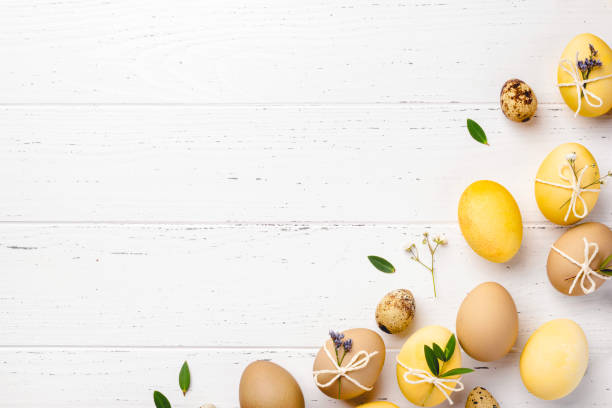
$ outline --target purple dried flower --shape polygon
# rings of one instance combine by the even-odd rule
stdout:
[[[336,349],[340,349],[342,347],[343,343],[342,339],[344,338],[344,334],[330,330],[329,333],[330,336],[333,341],[334,345]]]
[[[345,352],[350,352],[353,344],[352,339],[347,339],[344,343],[344,348]]]
[[[592,44],[589,44],[590,51],[592,56],[597,56],[598,52],[597,51]]]

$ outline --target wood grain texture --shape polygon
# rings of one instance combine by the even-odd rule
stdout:
[[[548,320],[560,317],[572,318],[582,326],[589,337],[591,350],[602,352],[612,349],[612,342],[605,321],[610,304],[612,285],[605,285],[592,296],[570,298],[557,292],[548,281],[545,270],[548,248],[564,230],[535,225],[526,229],[523,247],[517,256],[508,264],[494,264],[479,257],[469,248],[455,225],[415,226],[381,225],[75,225],[14,225],[2,225],[0,232],[0,253],[6,273],[0,276],[0,325],[3,329],[0,345],[177,346],[252,347],[318,347],[327,336],[328,329],[363,327],[375,329],[374,307],[387,291],[402,287],[410,289],[416,296],[417,317],[409,333],[422,326],[438,324],[454,329],[456,312],[465,295],[479,283],[492,280],[503,284],[514,297],[520,314],[520,336],[516,348],[520,350],[531,332]],[[408,257],[402,248],[412,242],[419,242],[423,231],[447,234],[450,246],[442,248],[437,259],[438,299],[433,299],[431,277],[427,271]],[[398,272],[392,275],[380,273],[366,259],[371,254],[383,256],[395,265]],[[384,336],[388,347],[399,348],[407,336]]]
[[[252,222],[317,221],[336,222],[455,222],[459,195],[469,184],[478,179],[492,179],[506,186],[518,202],[525,222],[546,222],[536,206],[533,190],[534,177],[542,160],[556,145],[573,140],[585,144],[599,161],[602,172],[612,168],[609,155],[612,131],[612,115],[592,121],[587,118],[574,119],[568,108],[543,104],[532,123],[518,124],[507,120],[497,106],[451,104],[445,105],[288,107],[23,107],[0,109],[0,173],[5,185],[0,191],[0,221],[25,221]],[[612,190],[604,188],[590,219],[612,221]],[[472,141],[465,126],[468,116],[478,121],[489,135],[490,148]]]
[[[40,1],[4,0],[0,9],[0,45],[4,54],[0,70],[1,103],[303,103],[424,102],[495,102],[504,81],[517,76],[532,86],[541,102],[562,102],[555,85],[555,71],[562,50],[576,33],[592,32],[609,39],[612,35],[610,2],[605,0],[590,1],[587,8],[580,2],[553,0],[498,2],[483,0],[435,2],[412,0],[381,2],[366,0],[319,0],[306,2],[279,0],[209,0],[204,7],[199,0],[161,1],[129,0]]]
[[[181,349],[69,348],[32,348],[16,350],[0,347],[0,369],[6,369],[2,377],[5,399],[8,391],[11,408],[28,408],[39,405],[44,395],[44,407],[61,408],[68,406],[98,408],[114,407],[123,408],[149,408],[153,406],[152,395],[154,390],[162,391],[176,408],[194,408],[211,401],[219,408],[238,408],[238,385],[242,371],[250,361],[268,359],[281,364],[292,373],[302,388],[307,407],[350,407],[364,401],[386,399],[403,406],[411,406],[400,393],[395,374],[395,359],[398,351],[390,350],[375,390],[351,402],[341,402],[328,398],[315,387],[311,374],[312,364],[316,350],[311,349]],[[468,393],[473,387],[484,384],[505,407],[521,408],[551,406],[527,393],[520,380],[517,354],[512,354],[498,362],[485,364],[473,362],[466,356],[464,363],[469,366],[479,366],[475,373],[464,376],[466,391],[452,394],[457,406],[462,407]],[[608,374],[612,356],[607,354],[592,354],[587,377],[571,395],[554,403],[554,407],[605,407],[610,400],[612,382]],[[185,398],[178,387],[178,373],[183,360],[189,360],[192,376],[192,387]]]

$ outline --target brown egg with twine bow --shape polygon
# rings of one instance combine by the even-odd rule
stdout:
[[[552,246],[547,261],[547,274],[552,285],[563,294],[573,296],[579,296],[592,293],[600,287],[606,280],[610,279],[612,264],[612,231],[604,224],[593,222],[588,222],[567,230]]]
[[[313,376],[315,383],[322,392],[330,397],[343,400],[354,398],[373,389],[382,369],[385,359],[385,345],[381,337],[374,331],[363,328],[357,328],[339,332],[330,331],[330,337],[319,351],[315,359],[313,369]]]

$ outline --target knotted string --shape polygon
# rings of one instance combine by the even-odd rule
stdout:
[[[584,294],[589,294],[596,290],[596,283],[591,276],[594,275],[607,281],[611,277],[602,275],[591,269],[590,264],[595,258],[599,250],[598,244],[594,242],[590,243],[587,241],[586,237],[583,237],[584,244],[584,262],[580,263],[553,245],[552,248],[554,250],[563,257],[580,268],[580,269],[576,275],[570,288],[568,294],[572,294],[576,284],[580,279],[580,286]],[[589,288],[585,288],[585,279],[589,281]],[[590,247],[594,248],[593,254],[589,255]]]
[[[557,87],[563,87],[574,86],[576,89],[578,102],[578,106],[574,116],[576,117],[580,111],[582,106],[581,98],[583,94],[586,103],[593,107],[601,107],[604,101],[598,96],[583,86],[585,84],[608,78],[612,78],[612,74],[583,80],[581,71],[577,68],[578,54],[576,52],[576,64],[567,59],[562,59],[559,63],[560,68],[571,76],[573,80],[572,82],[564,83],[559,83]],[[597,101],[597,104],[591,102],[591,98]]]
[[[569,183],[567,184],[560,184],[547,181],[536,178],[536,182],[537,182],[561,188],[572,190],[570,201],[564,220],[565,222],[573,211],[574,216],[581,219],[587,216],[589,211],[586,202],[581,194],[584,192],[599,192],[599,189],[590,189],[581,187],[582,180],[585,171],[589,166],[584,167],[578,171],[576,176],[570,163],[566,162],[559,167],[559,177]],[[577,214],[576,205],[577,200],[581,201],[583,208],[582,214]],[[563,171],[565,167],[569,167],[571,179],[563,175]]]
[[[397,357],[397,364],[407,370],[403,375],[403,380],[409,384],[414,384],[429,383],[434,385],[445,397],[449,401],[450,405],[453,405],[453,401],[450,397],[450,393],[454,391],[460,391],[464,390],[464,386],[459,379],[441,378],[434,376],[427,371],[419,369],[412,368],[405,365]],[[411,375],[420,379],[417,380],[411,380],[407,377]],[[452,387],[446,384],[447,383],[455,384],[456,387]]]
[[[325,345],[324,349],[329,359],[334,366],[334,369],[329,369],[314,371],[313,375],[316,385],[322,388],[326,388],[332,385],[337,380],[343,377],[345,378],[364,391],[369,391],[373,389],[373,387],[366,387],[347,374],[351,372],[363,369],[369,364],[371,357],[378,355],[378,350],[371,353],[362,350],[355,354],[346,366],[340,366],[335,358]],[[334,375],[331,380],[323,384],[319,382],[319,375],[332,374]]]

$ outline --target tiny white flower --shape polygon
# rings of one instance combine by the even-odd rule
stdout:
[[[571,162],[575,161],[576,159],[576,153],[574,152],[571,153],[566,155],[566,159]]]

